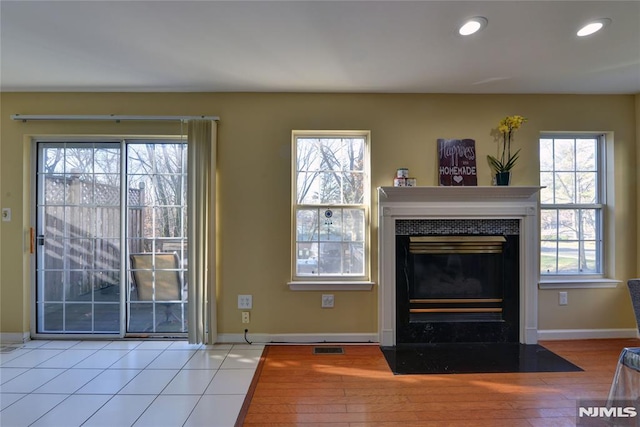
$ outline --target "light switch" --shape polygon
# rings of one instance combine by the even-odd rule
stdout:
[[[11,221],[11,209],[9,208],[2,208],[2,220],[3,222],[7,222]]]

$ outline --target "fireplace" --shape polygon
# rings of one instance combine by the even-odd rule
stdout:
[[[404,235],[396,234],[396,343],[485,342],[518,342],[519,303],[518,296],[518,235]]]
[[[382,187],[378,189],[379,237],[379,334],[382,347],[406,343],[463,342],[518,342],[528,344],[537,344],[537,284],[539,272],[538,249],[538,187]]]

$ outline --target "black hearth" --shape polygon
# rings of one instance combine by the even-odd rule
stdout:
[[[519,342],[519,235],[438,235],[396,235],[396,344],[423,343]]]

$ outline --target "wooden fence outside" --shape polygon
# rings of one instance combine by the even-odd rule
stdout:
[[[48,175],[44,180],[45,207],[44,218],[45,266],[40,266],[51,276],[44,297],[46,301],[62,300],[65,292],[67,300],[81,299],[83,295],[112,286],[119,286],[121,249],[120,244],[120,189],[118,185],[105,184],[70,176]],[[129,188],[127,192],[129,208],[127,214],[128,243],[130,252],[142,252],[144,243],[143,234],[145,207],[144,188]],[[54,283],[60,283],[60,286],[50,286]]]

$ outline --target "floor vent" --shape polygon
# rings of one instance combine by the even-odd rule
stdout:
[[[313,352],[313,354],[344,354],[344,348],[342,347],[314,347]]]

